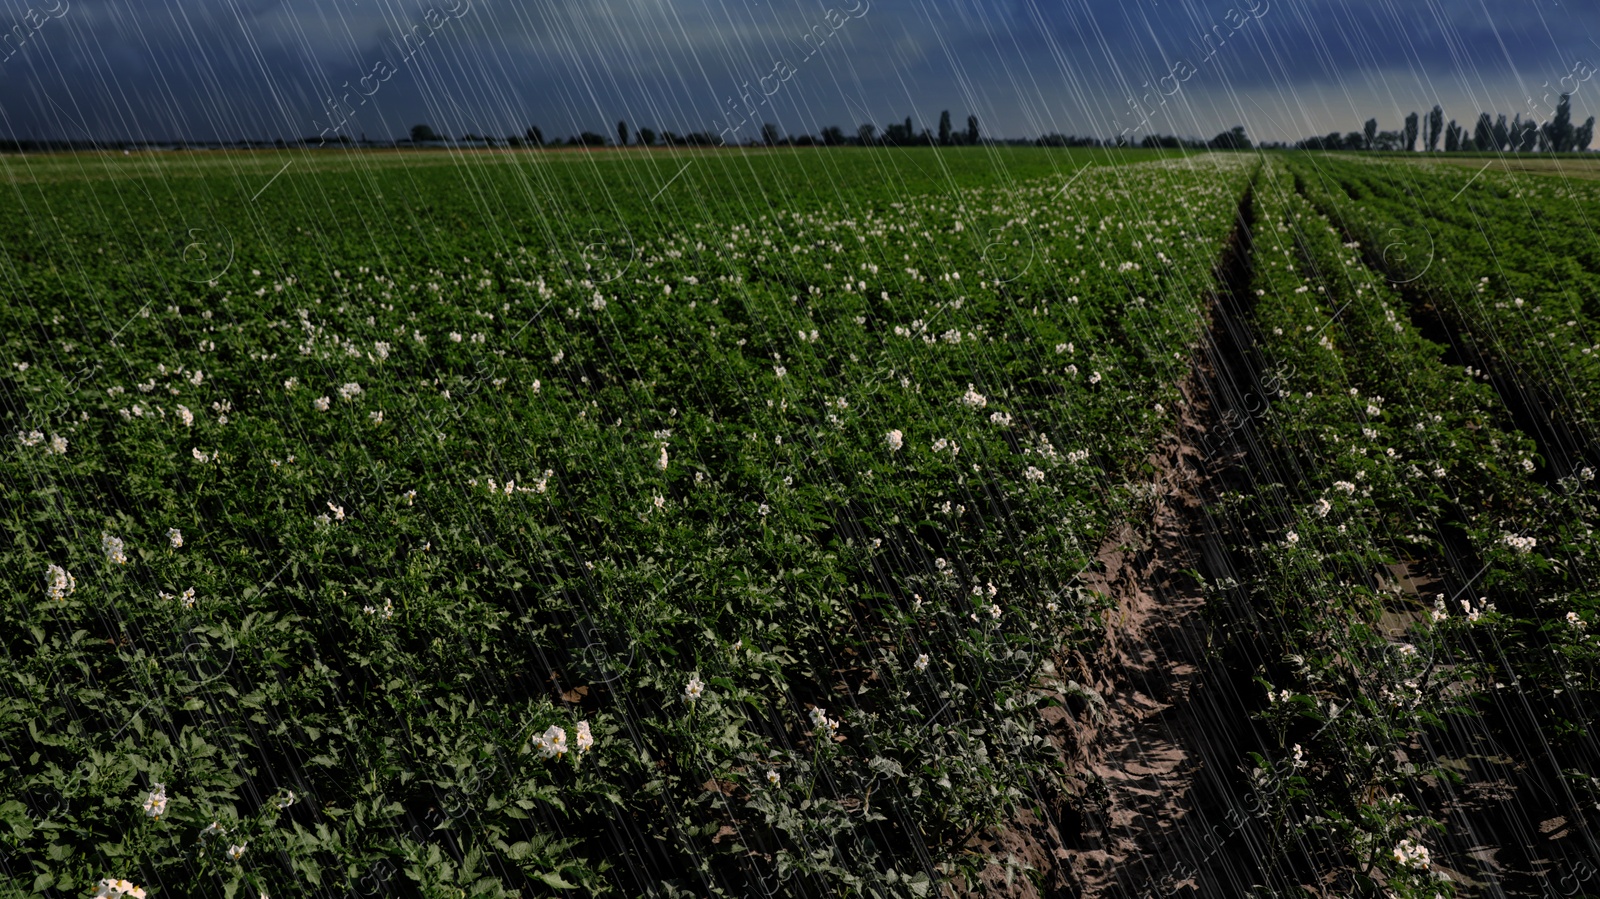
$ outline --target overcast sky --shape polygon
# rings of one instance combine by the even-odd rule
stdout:
[[[941,110],[949,110],[958,130],[975,114],[986,135],[1029,138],[1045,132],[1102,136],[1159,132],[1208,137],[1239,123],[1256,139],[1277,140],[1358,129],[1369,116],[1396,131],[1406,113],[1439,105],[1469,128],[1479,111],[1549,115],[1566,77],[1577,121],[1600,109],[1600,79],[1585,83],[1600,53],[1600,4],[1525,0],[1405,0],[1389,4],[1342,0],[491,0],[1,0],[0,138],[294,138],[325,133],[388,140],[423,122],[445,133],[511,135],[537,124],[548,139],[590,130],[614,137],[616,121],[680,132],[709,130],[737,140],[755,137],[764,121],[791,135],[912,119],[916,128],[935,128]]]

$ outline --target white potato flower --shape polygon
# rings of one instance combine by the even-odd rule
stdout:
[[[63,568],[54,564],[49,564],[46,572],[47,593],[52,600],[63,600],[75,590],[76,582],[74,577]]]
[[[839,722],[835,719],[827,718],[824,707],[813,707],[810,712],[810,716],[815,729],[826,732],[829,737],[836,735],[839,727]]]
[[[1427,848],[1409,839],[1404,839],[1393,849],[1393,857],[1396,862],[1416,870],[1427,870],[1431,864],[1430,854]]]
[[[160,783],[155,783],[151,792],[144,803],[144,812],[148,817],[159,819],[165,812],[168,800],[164,790],[164,785]]]
[[[533,738],[533,743],[542,753],[545,758],[550,758],[565,755],[568,749],[567,744],[567,735],[565,729],[552,724],[544,733]]]
[[[124,879],[103,879],[98,882],[94,899],[111,899],[111,897],[128,896],[134,899],[145,899],[146,894],[145,890]]]
[[[1502,542],[1519,553],[1526,554],[1532,551],[1537,542],[1536,538],[1530,537],[1523,537],[1507,534],[1502,537]]]

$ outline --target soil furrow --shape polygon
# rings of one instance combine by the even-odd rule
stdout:
[[[1057,657],[1053,677],[1039,686],[1062,703],[1043,712],[1048,733],[1060,754],[1072,795],[1039,786],[1034,809],[1021,810],[1003,831],[974,839],[968,848],[1009,864],[991,863],[978,874],[984,895],[1015,897],[1125,897],[1235,894],[1252,882],[1245,867],[1255,840],[1237,797],[1243,785],[1235,764],[1254,737],[1234,677],[1209,658],[1204,592],[1193,571],[1210,578],[1227,577],[1232,565],[1205,508],[1219,489],[1218,472],[1236,468],[1254,443],[1246,410],[1250,397],[1265,395],[1247,359],[1242,319],[1249,282],[1251,201],[1246,193],[1235,229],[1217,269],[1208,330],[1195,348],[1193,369],[1180,387],[1183,398],[1174,429],[1148,459],[1155,471],[1149,518],[1122,527],[1102,544],[1082,585],[1113,599],[1103,649],[1092,659]],[[980,891],[955,882],[946,895],[972,895]]]
[[[1233,566],[1209,507],[1228,483],[1252,479],[1243,462],[1263,456],[1251,422],[1265,391],[1251,353],[1246,324],[1253,208],[1248,193],[1240,205],[1238,226],[1219,268],[1210,324],[1183,392],[1177,428],[1152,459],[1157,471],[1154,512],[1146,535],[1127,530],[1101,549],[1105,569],[1094,586],[1117,600],[1099,687],[1108,700],[1107,721],[1088,745],[1083,762],[1107,788],[1103,812],[1089,817],[1085,846],[1071,858],[1086,897],[1239,895],[1262,877],[1255,864],[1262,838],[1240,799],[1245,789],[1237,762],[1259,742],[1242,701],[1250,669],[1207,651],[1212,642],[1204,592],[1193,571],[1214,582],[1233,576]]]

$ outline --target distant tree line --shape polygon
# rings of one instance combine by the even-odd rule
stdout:
[[[745,141],[745,146],[842,146],[851,145],[946,146],[975,145],[981,140],[977,117],[968,115],[964,131],[954,129],[949,111],[943,111],[936,132],[926,129],[916,130],[909,115],[904,121],[887,125],[880,131],[877,125],[869,123],[860,125],[851,134],[838,126],[823,127],[818,134],[785,135],[775,123],[763,123],[758,135]],[[537,127],[528,128],[519,145],[515,139],[507,139],[512,145],[547,146],[630,146],[640,147],[725,145],[725,135],[708,132],[693,132],[681,135],[644,126],[631,132],[627,121],[618,121],[616,128],[617,139],[614,145],[607,137],[587,131],[565,140],[546,141]]]
[[[1471,131],[1454,120],[1445,123],[1442,108],[1436,104],[1427,115],[1425,125],[1416,112],[1407,115],[1400,131],[1379,131],[1376,118],[1367,120],[1362,132],[1336,133],[1306,138],[1295,144],[1296,148],[1314,150],[1397,151],[1414,152],[1420,135],[1428,152],[1437,152],[1442,135],[1444,151],[1555,152],[1582,152],[1588,150],[1594,135],[1595,117],[1591,116],[1581,125],[1572,124],[1570,94],[1562,94],[1552,118],[1542,123],[1516,115],[1508,122],[1504,113],[1492,118],[1489,112],[1481,113]]]
[[[362,135],[359,141],[342,134],[331,138],[307,137],[287,142],[282,139],[223,141],[104,141],[0,140],[0,152],[58,151],[72,149],[198,149],[210,147],[252,148],[329,145],[347,147],[405,146],[457,146],[557,148],[568,147],[709,147],[729,145],[724,134],[707,131],[680,133],[648,127],[635,127],[621,119],[611,135],[587,130],[565,138],[547,137],[538,125],[530,126],[521,135],[497,136],[466,133],[453,138],[424,123],[410,127],[408,139],[372,142]],[[774,123],[762,124],[758,135],[747,139],[742,146],[962,146],[995,145],[1059,147],[1135,147],[1126,137],[1107,139],[1053,133],[1030,139],[998,139],[982,135],[976,115],[967,115],[964,128],[956,128],[949,111],[942,111],[935,129],[917,128],[911,116],[880,128],[874,123],[863,123],[850,132],[831,124],[816,134],[785,135]],[[1149,135],[1136,145],[1146,149],[1251,149],[1253,145],[1242,126],[1236,126],[1208,140],[1164,135]]]
[[[949,111],[943,111],[936,132],[925,128],[916,131],[911,117],[886,126],[880,131],[877,125],[869,123],[858,126],[852,134],[837,126],[823,127],[818,134],[784,135],[776,124],[762,124],[759,135],[746,141],[745,146],[957,146],[976,145],[982,140],[976,115],[968,115],[964,130],[954,129]],[[529,127],[522,135],[499,138],[465,134],[457,142],[517,147],[690,146],[724,146],[726,137],[712,132],[691,132],[683,134],[646,127],[633,128],[624,120],[616,122],[615,141],[606,135],[590,131],[566,138],[547,139],[538,126]],[[436,132],[430,125],[420,124],[410,129],[411,144],[451,143],[449,138]]]
[[[882,126],[865,122],[849,132],[838,126],[826,126],[817,134],[786,135],[773,123],[762,124],[758,135],[743,142],[746,146],[972,146],[987,143],[1057,147],[1133,147],[1126,138],[1107,139],[1051,133],[1034,139],[1000,141],[982,136],[976,115],[967,116],[964,129],[955,128],[949,110],[941,112],[936,129],[917,128],[911,117]],[[724,138],[706,131],[680,135],[647,127],[632,129],[625,120],[616,123],[616,140],[588,130],[570,138],[547,140],[538,126],[531,127],[521,136],[502,139],[507,146],[564,147],[632,146],[638,147],[723,145]],[[1146,136],[1137,146],[1148,149],[1251,149],[1253,145],[1242,126],[1236,126],[1209,140],[1161,135]],[[413,144],[447,140],[422,124],[412,129]],[[467,135],[461,139],[495,143],[496,139]]]
[[[1197,138],[1156,134],[1148,135],[1135,144],[1122,135],[1113,140],[1051,133],[1038,138],[1032,142],[1035,146],[1056,147],[1111,147],[1153,149],[1251,149],[1254,145],[1247,136],[1243,126],[1237,126],[1208,140]]]

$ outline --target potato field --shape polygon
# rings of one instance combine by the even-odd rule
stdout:
[[[0,157],[0,896],[158,897],[1401,897],[1600,896],[1600,483],[1600,182],[1566,174],[1302,152],[1181,152],[990,148],[77,154]]]

